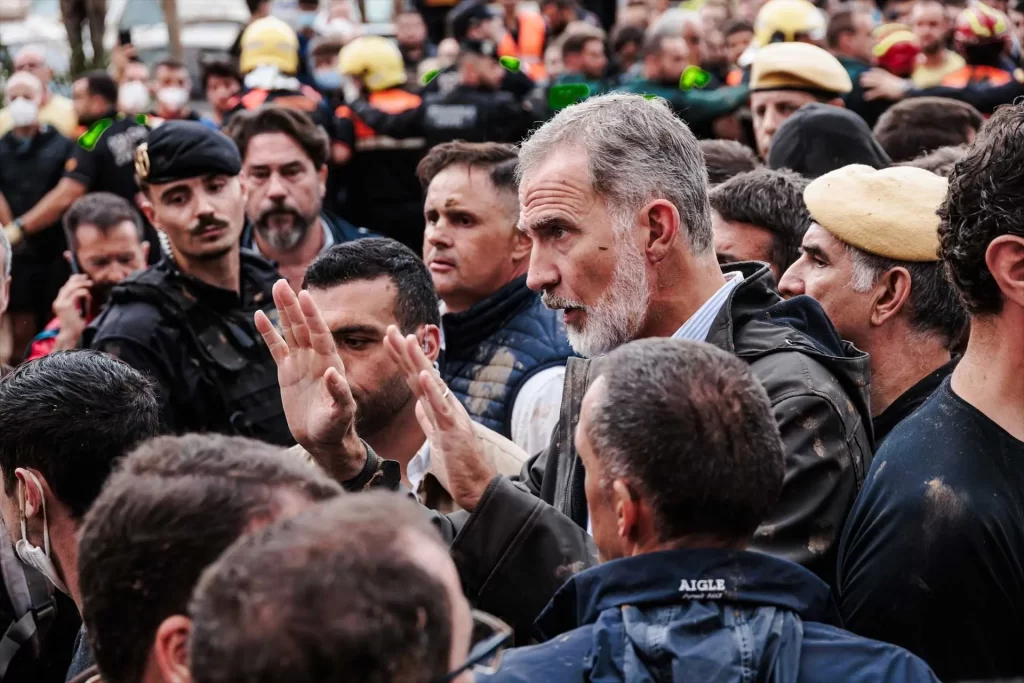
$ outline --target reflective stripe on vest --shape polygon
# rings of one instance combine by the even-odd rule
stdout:
[[[966,66],[949,74],[942,79],[941,86],[961,88],[971,84],[982,84],[995,87],[1008,84],[1013,78],[1012,74],[1004,70],[988,66]]]
[[[364,151],[376,149],[419,149],[425,145],[425,138],[396,139],[379,135],[356,115],[347,105],[341,105],[334,111],[337,117],[351,120],[354,126],[357,150]],[[371,106],[389,114],[398,114],[419,107],[422,102],[421,97],[398,88],[393,88],[369,94],[368,102]]]

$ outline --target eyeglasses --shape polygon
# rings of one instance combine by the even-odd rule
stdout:
[[[470,670],[486,674],[494,674],[500,667],[504,648],[513,637],[513,629],[506,623],[494,616],[478,610],[472,610],[473,630],[472,644],[466,662],[451,672],[442,677],[435,679],[431,683],[448,683],[463,673]]]

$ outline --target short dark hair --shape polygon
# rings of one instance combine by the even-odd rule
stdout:
[[[759,169],[737,175],[709,191],[710,206],[721,215],[724,220],[752,224],[769,231],[773,236],[771,252],[772,261],[782,273],[799,258],[799,250],[804,234],[810,225],[811,219],[803,199],[803,192],[809,181],[799,174],[784,170]]]
[[[752,24],[748,21],[740,19],[733,19],[726,23],[723,29],[723,37],[726,38],[736,33],[747,32],[753,33],[754,29]]]
[[[271,522],[279,513],[281,492],[296,493],[315,503],[341,494],[342,488],[319,469],[294,454],[268,444],[240,437],[192,434],[179,437],[160,437],[143,444],[121,462],[84,520],[79,542],[79,575],[84,621],[98,666],[107,683],[139,683],[157,630],[163,620],[175,614],[186,614],[189,598],[203,570],[256,522]]]
[[[249,10],[250,14],[254,14],[260,7],[262,5],[267,4],[271,2],[271,0],[246,0],[246,4]]]
[[[141,218],[136,210],[126,199],[109,192],[93,192],[85,195],[76,200],[63,216],[63,227],[67,242],[72,251],[77,248],[76,231],[82,224],[93,225],[103,233],[127,221],[133,222],[140,242],[145,238]]]
[[[435,145],[420,161],[415,171],[424,191],[436,175],[448,167],[460,165],[490,169],[490,179],[495,189],[517,195],[518,187],[515,172],[518,156],[518,148],[514,145],[494,142],[472,143],[461,141],[455,141]]]
[[[663,50],[664,42],[671,39],[682,39],[682,36],[674,33],[670,34],[661,32],[656,32],[648,30],[641,52],[642,57],[655,56],[659,56]]]
[[[967,145],[957,145],[939,148],[908,161],[903,162],[897,165],[921,168],[948,179],[956,164],[966,153]]]
[[[226,60],[215,60],[204,63],[201,69],[201,81],[204,91],[208,86],[208,80],[213,77],[226,78],[232,79],[242,85],[243,79],[238,68],[232,61]]]
[[[942,262],[905,262],[872,254],[846,244],[853,263],[853,276],[858,290],[875,283],[880,276],[893,268],[900,267],[907,269],[911,279],[911,292],[906,305],[909,324],[917,332],[935,336],[942,341],[945,347],[951,349],[960,338],[968,322],[967,314],[946,274]]]
[[[240,539],[204,573],[189,607],[194,626],[189,665],[196,683],[240,683],[252,681],[288,681],[292,683],[320,683],[328,671],[330,680],[355,680],[365,683],[425,683],[448,673],[451,642],[451,605],[445,585],[412,556],[409,534],[419,534],[429,542],[441,542],[416,505],[397,493],[376,492],[343,497],[308,510],[296,518],[277,522],[260,532]]]
[[[612,351],[598,370],[605,380],[605,391],[595,399],[587,420],[588,436],[603,470],[605,486],[614,478],[626,479],[643,497],[655,513],[658,537],[665,542],[691,534],[713,534],[731,539],[748,538],[773,509],[781,491],[784,473],[784,449],[766,392],[743,360],[704,342],[659,338],[634,341]]]
[[[77,80],[85,80],[88,93],[94,96],[100,96],[112,106],[116,105],[118,97],[118,85],[109,74],[103,71],[92,71],[80,76]]]
[[[421,324],[440,325],[439,301],[430,274],[422,260],[408,247],[391,238],[367,238],[336,245],[316,257],[306,270],[303,289],[329,289],[348,282],[371,280],[381,277],[389,277],[396,287],[394,316],[404,334],[412,334]]]
[[[1020,184],[1024,173],[1024,139],[1020,132],[1024,123],[1024,104],[999,107],[950,174],[948,195],[940,208],[940,255],[967,310],[972,315],[1000,313],[1003,304],[1001,292],[986,264],[986,251],[992,241],[1003,234],[1024,237],[1024,187]]]
[[[337,56],[344,45],[342,39],[337,36],[319,36],[311,41],[309,49],[309,53],[311,57]],[[411,13],[418,15],[414,10]],[[404,13],[410,13],[408,10]]]
[[[235,142],[243,159],[246,158],[248,145],[255,136],[268,133],[282,133],[296,142],[303,150],[318,171],[327,163],[330,153],[329,138],[322,128],[316,125],[309,116],[302,112],[276,105],[266,105],[257,109],[240,112],[233,116],[225,131]]]
[[[566,37],[562,44],[561,52],[563,57],[574,54],[581,54],[585,48],[587,43],[595,40],[599,42],[603,45],[602,39],[594,34],[581,32],[572,34]]]
[[[644,36],[644,28],[633,25],[624,25],[616,28],[612,35],[611,42],[613,52],[616,52],[629,43],[636,43],[642,47]]]
[[[154,67],[154,72],[161,67],[173,70],[179,70],[183,69],[187,71],[186,65],[181,61],[172,57],[167,57],[157,62]]]
[[[970,104],[947,98],[935,97],[910,98],[897,103],[884,112],[876,123],[873,133],[885,151],[894,162],[908,161],[941,147],[966,144],[970,141],[968,132],[980,130],[984,121],[980,112]]]
[[[709,185],[717,185],[738,174],[761,168],[761,163],[754,151],[749,147],[737,141],[715,139],[713,140],[699,140],[699,145],[704,156],[706,166],[708,171]]]
[[[59,351],[23,364],[0,381],[0,463],[7,495],[13,495],[16,484],[15,469],[30,468],[40,472],[58,500],[67,506],[73,519],[81,519],[100,491],[115,462],[140,442],[157,434],[160,426],[159,406],[152,383],[141,373],[112,356],[92,350]]]
[[[838,41],[843,34],[855,32],[855,17],[862,12],[855,10],[841,10],[834,13],[829,20],[826,32],[826,42],[829,48],[834,49],[838,47]]]

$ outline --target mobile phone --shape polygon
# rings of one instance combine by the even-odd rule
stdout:
[[[132,42],[130,29],[121,29],[118,34],[118,45],[130,45]]]
[[[72,274],[80,274],[83,272],[77,260],[77,257],[72,253],[71,257],[69,261]],[[82,300],[79,305],[79,309],[83,319],[88,319],[88,308],[86,300]]]

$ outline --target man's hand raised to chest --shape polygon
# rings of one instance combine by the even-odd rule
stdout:
[[[278,333],[269,319],[261,310],[255,314],[255,322],[277,365],[282,401],[289,429],[298,443],[337,480],[343,482],[357,477],[366,463],[366,449],[355,430],[356,407],[333,336],[308,292],[302,291],[297,295],[283,278],[273,286],[274,301],[279,312],[282,334]]]

